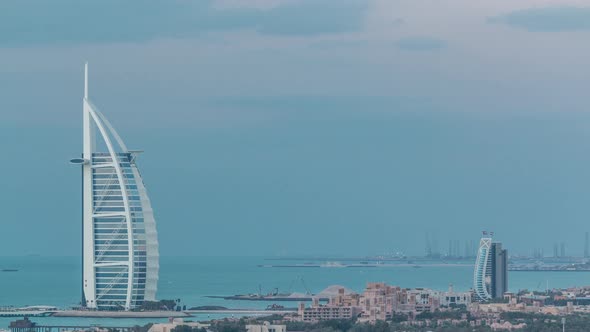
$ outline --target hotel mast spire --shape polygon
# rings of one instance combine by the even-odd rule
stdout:
[[[129,310],[139,308],[146,301],[155,301],[156,297],[159,268],[159,256],[156,226],[151,204],[135,161],[134,151],[129,151],[120,137],[106,118],[88,99],[88,63],[84,65],[83,128],[83,158],[73,158],[70,163],[81,165],[83,174],[82,262],[83,268],[82,280],[83,288],[82,305],[90,309],[109,310]],[[95,145],[96,139],[100,139],[100,146]]]
[[[84,98],[87,99],[88,99],[88,62],[86,62],[85,65],[84,85]]]

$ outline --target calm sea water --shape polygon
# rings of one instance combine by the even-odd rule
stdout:
[[[338,284],[360,292],[368,281],[381,281],[404,287],[426,287],[445,291],[452,282],[456,290],[468,290],[472,285],[472,266],[427,267],[417,268],[410,267],[342,268],[261,268],[258,264],[280,264],[286,262],[270,261],[255,257],[162,257],[161,261],[158,297],[162,299],[179,299],[188,307],[204,305],[219,305],[231,308],[265,308],[269,303],[263,302],[230,301],[206,298],[205,295],[231,295],[258,292],[259,286],[265,294],[276,287],[282,292],[305,292],[306,288],[316,293],[331,285]],[[80,281],[81,269],[79,257],[40,257],[0,257],[0,268],[18,268],[19,272],[0,272],[0,306],[51,305],[65,308],[79,304],[81,290]],[[590,272],[512,272],[509,276],[509,285],[511,292],[521,289],[544,290],[547,284],[551,287],[561,287],[590,285]],[[158,320],[150,319],[112,319],[34,318],[36,322],[44,324],[80,325],[99,324],[106,326],[118,326],[141,325]],[[0,328],[8,325],[13,318],[0,318]],[[282,305],[296,307],[295,302]],[[195,319],[207,319],[206,315]]]

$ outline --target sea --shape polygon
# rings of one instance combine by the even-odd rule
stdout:
[[[284,261],[262,257],[161,257],[158,299],[180,299],[180,303],[188,308],[209,305],[221,306],[229,308],[256,309],[266,308],[271,302],[226,300],[210,298],[206,296],[264,293],[271,293],[276,287],[281,293],[300,292],[318,293],[332,285],[340,285],[360,293],[368,282],[382,282],[407,288],[422,287],[445,291],[452,284],[455,290],[463,291],[471,289],[473,276],[473,265],[468,263],[416,267],[411,265],[395,266],[387,265],[376,267],[340,267],[336,264],[325,267],[261,267],[261,265],[281,265],[303,263],[307,261]],[[81,297],[81,257],[26,256],[22,257],[0,257],[0,269],[18,269],[18,272],[0,272],[0,306],[52,305],[62,308],[69,308],[78,305]],[[534,290],[590,285],[590,272],[509,272],[509,290],[516,291],[523,289]],[[131,326],[163,321],[167,319],[84,318],[33,317],[33,321],[41,325],[112,326]],[[203,314],[195,316],[192,320],[208,320],[219,316]],[[0,330],[16,318],[0,318]],[[286,307],[295,307],[297,302],[281,302]]]

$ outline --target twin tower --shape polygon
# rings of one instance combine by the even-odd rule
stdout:
[[[90,309],[107,310],[130,310],[140,307],[144,301],[155,301],[159,268],[159,256],[156,226],[151,205],[136,163],[137,156],[141,151],[129,150],[111,124],[88,98],[88,66],[86,63],[83,105],[83,150],[82,157],[73,159],[69,162],[81,165],[83,182],[82,189],[83,220],[82,230],[83,256],[83,273],[82,280],[83,292],[82,305]]]
[[[506,249],[502,249],[501,243],[496,242],[492,242],[492,232],[483,232],[483,236],[480,241],[474,271],[474,291],[479,301],[487,301],[493,299],[503,298],[504,293],[508,292],[508,268],[507,264],[508,260],[508,254]]]

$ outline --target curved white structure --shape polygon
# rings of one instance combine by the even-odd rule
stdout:
[[[486,301],[491,299],[502,298],[508,290],[508,260],[509,258],[507,250],[502,248],[502,244],[498,242],[492,242],[492,231],[488,237],[488,232],[484,232],[483,237],[481,238],[474,270],[474,291],[480,301]]]
[[[477,255],[474,271],[474,290],[479,300],[486,301],[492,299],[491,291],[490,289],[492,269],[491,262],[491,256],[492,238],[484,235],[485,236],[481,238]]]
[[[85,85],[83,103],[83,158],[74,158],[71,162],[82,166],[83,178],[83,295],[82,304],[89,308],[102,310],[123,309],[128,310],[136,308],[146,301],[154,301],[156,296],[159,267],[159,257],[156,227],[151,204],[135,161],[138,152],[128,150],[120,137],[108,121],[88,99],[88,67],[86,63],[85,70]],[[103,146],[102,151],[97,151],[97,143]]]

